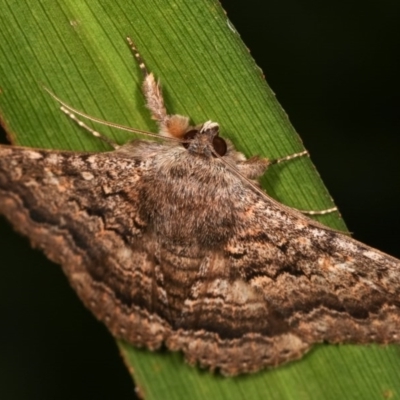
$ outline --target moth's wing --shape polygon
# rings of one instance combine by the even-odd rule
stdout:
[[[377,343],[400,343],[400,261],[356,241],[345,235],[321,227],[296,213],[289,213],[274,203],[254,197],[249,203],[243,205],[243,213],[238,213],[238,225],[234,235],[224,248],[209,254],[201,261],[198,275],[185,302],[180,325],[167,342],[170,348],[183,349],[190,363],[198,362],[212,368],[218,367],[224,373],[230,375],[257,370],[298,358],[314,344],[320,342]]]
[[[10,220],[16,229],[30,238],[32,244],[43,249],[48,257],[62,266],[72,285],[88,308],[100,319],[104,321],[113,334],[135,344],[155,349],[165,340],[170,349],[182,349],[187,359],[230,375],[257,370],[265,366],[274,365],[300,357],[314,342],[399,342],[400,316],[399,312],[400,262],[347,237],[314,225],[310,222],[251,192],[236,205],[237,224],[230,239],[222,248],[206,249],[191,247],[189,255],[152,235],[145,216],[140,213],[142,175],[146,167],[122,152],[83,154],[37,150],[0,146],[0,212]]]
[[[133,343],[153,349],[159,347],[170,331],[170,325],[155,314],[150,317],[151,312],[163,307],[163,294],[154,274],[154,263],[151,239],[145,235],[147,221],[141,217],[138,204],[141,185],[142,164],[119,152],[86,154],[27,149],[0,145],[0,213],[7,217],[17,231],[27,236],[35,247],[42,249],[49,258],[62,266],[72,285],[84,303],[100,320],[104,321],[113,334],[126,339]]]

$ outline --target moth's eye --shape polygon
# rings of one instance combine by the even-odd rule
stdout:
[[[183,135],[183,140],[188,141],[189,141],[195,138],[195,136],[200,132],[197,130],[191,130],[187,132],[186,132],[184,136]],[[189,143],[182,143],[183,147],[187,148],[189,147]]]
[[[227,150],[227,145],[225,140],[218,136],[215,136],[213,139],[213,147],[217,154],[221,156],[223,156],[226,154]]]

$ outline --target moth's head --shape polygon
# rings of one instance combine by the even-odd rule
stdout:
[[[223,157],[227,152],[228,147],[226,142],[223,138],[219,137],[219,126],[217,122],[208,121],[202,124],[195,126],[191,126],[187,117],[175,114],[176,115],[171,115],[162,123],[160,134],[163,136],[176,138],[182,140],[182,145],[190,152],[210,157],[212,156],[216,157],[216,154]]]
[[[208,121],[203,124],[198,126],[188,128],[188,129],[182,137],[183,141],[183,145],[188,151],[210,157],[211,156],[216,156],[215,153],[220,156],[224,156],[227,151],[227,144],[225,140],[219,136],[219,126],[217,122]]]

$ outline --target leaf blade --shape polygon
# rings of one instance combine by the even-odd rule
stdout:
[[[141,77],[123,40],[127,33],[133,37],[150,68],[161,78],[170,111],[190,115],[198,122],[210,119],[220,122],[224,134],[233,140],[237,147],[248,155],[259,153],[274,158],[302,150],[301,142],[238,36],[231,29],[220,7],[213,1],[199,1],[189,6],[183,1],[174,1],[167,5],[160,1],[141,2],[103,1],[97,3],[40,1],[28,7],[2,0],[3,18],[9,18],[0,30],[2,56],[8,63],[0,63],[3,93],[0,99],[2,120],[18,143],[34,147],[53,147],[63,149],[102,151],[105,145],[77,131],[76,127],[59,113],[55,104],[39,87],[42,82],[73,106],[98,117],[144,129],[154,129],[139,91]],[[351,369],[337,372],[343,365],[343,357],[351,363],[356,363],[361,359],[373,366],[372,360],[378,360],[374,374],[393,388],[398,377],[395,372],[397,348],[391,346],[383,350],[375,346],[361,349],[353,346],[321,346],[302,360],[264,373],[232,379],[225,379],[184,365],[181,354],[152,353],[121,345],[124,356],[147,398],[159,398],[168,390],[171,398],[203,397],[236,399],[243,398],[255,399],[267,397],[274,399],[309,398],[318,394],[318,398],[333,398],[326,389],[326,381],[333,382],[330,388],[334,396],[349,396],[358,372]],[[263,182],[269,193],[288,204],[303,209],[322,209],[331,207],[330,197],[307,158],[269,171]],[[372,399],[381,394],[379,380],[374,385],[361,374],[358,392]],[[334,215],[321,219],[339,229],[344,229],[343,223]],[[105,129],[106,134],[122,142],[128,139],[127,135]],[[328,361],[336,367],[326,368]]]

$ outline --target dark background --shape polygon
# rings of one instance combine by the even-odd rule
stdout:
[[[224,1],[222,6],[251,52],[303,140],[315,164],[355,238],[400,258],[399,233],[400,176],[399,59],[400,31],[399,26],[400,2],[385,0],[380,1],[262,0]],[[2,319],[0,334],[0,398],[5,399],[132,399],[134,395],[130,378],[120,359],[113,339],[86,311],[68,285],[59,268],[47,262],[41,254],[30,249],[26,240],[13,233],[4,220],[0,218],[0,240],[7,236],[7,248],[2,247],[1,260],[12,259],[13,270],[8,270],[0,282],[0,310]],[[45,283],[46,293],[41,293],[36,282]],[[59,343],[69,343],[64,349],[60,349]],[[103,350],[100,358],[96,349],[100,346]]]

